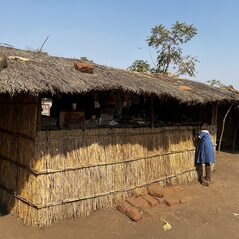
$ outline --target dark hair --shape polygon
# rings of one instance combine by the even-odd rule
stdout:
[[[200,129],[206,128],[210,125],[206,122],[202,122],[200,126]]]

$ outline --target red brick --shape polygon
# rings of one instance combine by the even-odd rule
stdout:
[[[116,207],[120,212],[125,213],[125,212],[127,209],[127,208],[131,207],[131,203],[130,205],[129,203],[125,201]]]
[[[171,197],[173,196],[169,197],[168,197],[164,199],[165,204],[169,206],[173,206],[181,204],[180,203],[180,202],[179,198],[175,197]]]
[[[151,186],[147,189],[149,190],[149,195],[158,197],[162,197],[160,198],[164,197],[164,188],[160,187],[161,186],[153,185],[155,186]]]
[[[133,206],[140,208],[145,208],[149,207],[149,204],[141,197],[130,197],[126,199],[127,202]]]
[[[74,65],[75,69],[79,71],[84,73],[88,73],[92,74],[93,72],[93,65],[87,62],[76,61],[75,63],[74,61]]]
[[[150,206],[153,207],[157,206],[158,204],[157,198],[156,200],[154,197],[153,197],[149,195],[143,195],[142,198],[147,201]]]
[[[140,211],[136,208],[132,206],[128,208],[127,208],[125,212],[125,213],[128,217],[134,221],[138,221],[142,219],[142,215]]]

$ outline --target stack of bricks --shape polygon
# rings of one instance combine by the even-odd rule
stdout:
[[[143,218],[148,216],[149,214],[149,208],[155,207],[163,203],[168,206],[173,206],[190,202],[192,198],[191,197],[191,196],[181,192],[184,190],[182,188],[178,186],[162,187],[155,185],[148,188],[143,195],[137,195],[130,197],[126,198],[126,199],[121,205],[117,206],[117,209],[134,221],[139,221]]]

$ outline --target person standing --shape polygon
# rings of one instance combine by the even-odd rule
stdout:
[[[196,151],[196,164],[200,166],[201,170],[201,175],[199,179],[202,184],[203,185],[208,186],[210,181],[211,181],[211,165],[214,161],[215,163],[214,150],[214,146],[212,142],[211,136],[208,130],[207,129],[208,125],[204,123],[202,126],[200,131],[197,137],[198,137],[198,143]],[[205,177],[203,177],[202,168],[202,164],[205,164]]]

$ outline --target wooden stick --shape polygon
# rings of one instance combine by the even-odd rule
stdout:
[[[233,146],[232,149],[234,153],[235,151],[235,149],[237,136],[239,125],[238,123],[234,132]]]
[[[229,113],[233,106],[233,104],[232,104],[227,111],[223,119],[222,131],[221,132],[219,143],[218,151],[219,153],[221,149],[221,145],[224,132],[225,125],[226,119]]]

